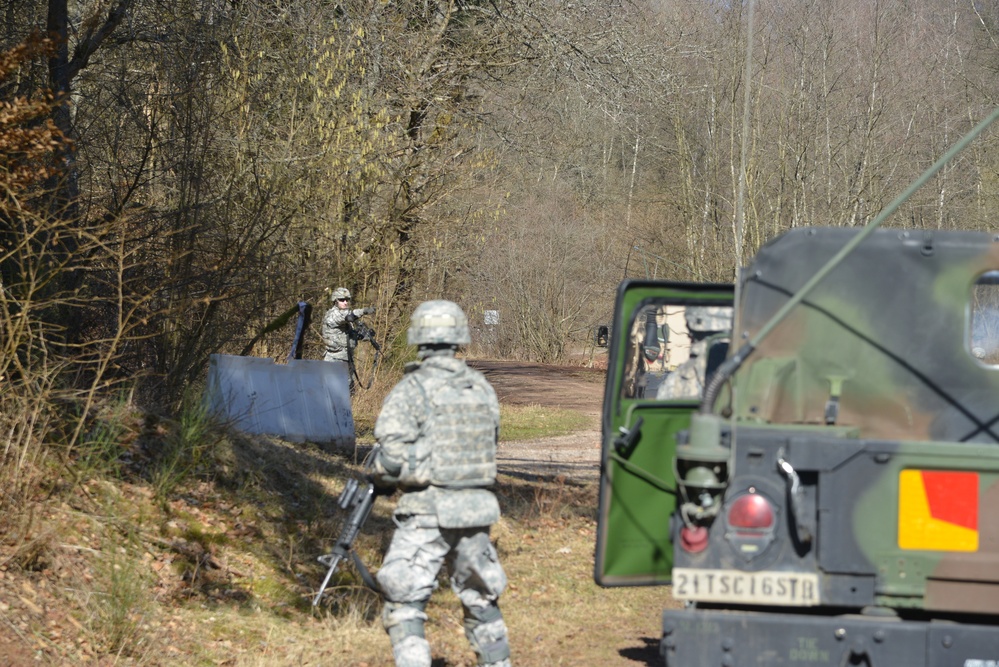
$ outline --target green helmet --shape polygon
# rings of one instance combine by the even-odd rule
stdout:
[[[351,293],[347,288],[343,287],[339,287],[332,291],[331,299],[335,303],[339,299],[351,299]]]
[[[407,342],[412,346],[440,344],[461,345],[470,344],[470,335],[466,316],[459,306],[453,302],[445,300],[432,300],[420,304],[413,313],[408,331]]]

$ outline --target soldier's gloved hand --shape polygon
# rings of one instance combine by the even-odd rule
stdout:
[[[376,495],[385,496],[392,495],[396,489],[395,482],[387,480],[384,476],[379,476],[368,474],[367,477],[368,481],[374,485]]]
[[[373,314],[375,313],[375,307],[366,307],[361,310],[364,315]]]

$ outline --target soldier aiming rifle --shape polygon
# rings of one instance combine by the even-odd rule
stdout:
[[[352,298],[350,291],[343,287],[337,287],[332,294],[333,307],[326,312],[322,322],[321,333],[326,349],[324,360],[334,362],[346,362],[353,370],[353,349],[356,345],[357,338],[356,331],[362,324],[359,319],[364,316],[375,312],[375,307],[351,308]],[[355,372],[349,372],[350,380],[350,390],[353,394]]]

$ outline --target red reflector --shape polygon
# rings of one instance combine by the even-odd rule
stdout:
[[[730,526],[737,528],[762,529],[772,527],[774,520],[774,511],[769,501],[759,494],[750,493],[740,497],[733,502],[728,512],[728,521]]]

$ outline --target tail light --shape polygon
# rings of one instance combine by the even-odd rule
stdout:
[[[729,526],[737,530],[767,530],[773,527],[775,519],[774,509],[770,502],[763,496],[752,491],[740,496],[730,505],[727,514]]]
[[[746,491],[735,496],[726,503],[723,513],[726,524],[725,537],[735,551],[748,561],[757,557],[774,541],[778,510],[772,501],[765,495],[760,493],[753,487],[749,487]]]

